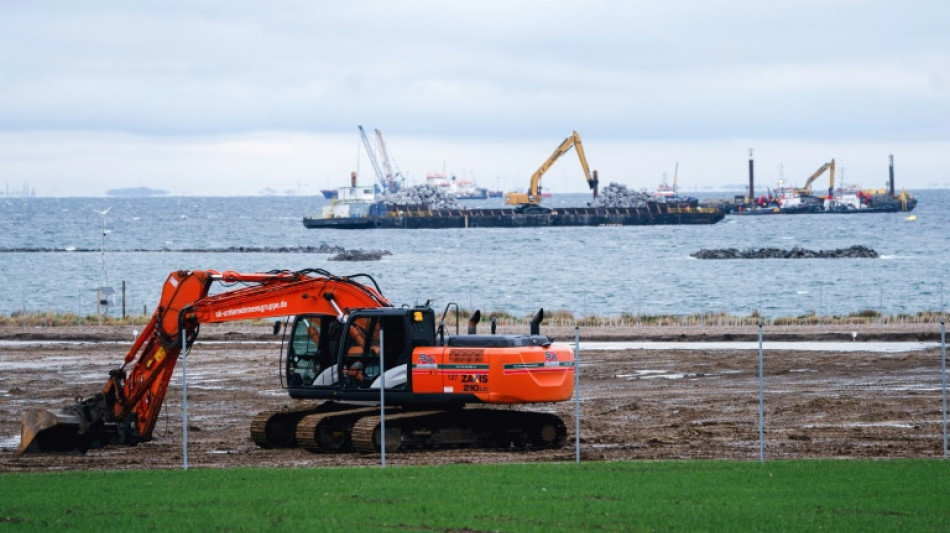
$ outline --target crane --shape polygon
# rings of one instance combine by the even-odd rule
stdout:
[[[540,181],[545,172],[567,151],[574,147],[580,160],[586,180],[596,199],[598,192],[598,178],[596,169],[591,173],[585,155],[579,134],[574,130],[532,175],[527,193],[512,192],[505,195],[505,203],[509,205],[515,205],[518,210],[525,212],[537,210],[540,205],[542,197]]]
[[[397,192],[401,188],[401,184],[396,178],[401,176],[397,169],[394,173],[381,131],[379,129],[375,129],[375,133],[377,138],[377,143],[382,159],[383,165],[386,170],[386,176],[387,192],[393,193]]]
[[[369,159],[373,167],[378,183],[378,185],[382,191],[388,191],[386,180],[377,160],[375,152],[362,126],[360,124],[358,128]]]

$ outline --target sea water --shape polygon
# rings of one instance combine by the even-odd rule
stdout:
[[[729,215],[718,224],[614,227],[322,230],[304,228],[301,218],[318,214],[326,199],[306,197],[0,198],[0,280],[5,295],[0,300],[0,313],[50,311],[95,314],[98,286],[113,286],[119,295],[124,281],[128,312],[152,312],[169,271],[209,269],[249,272],[320,267],[339,275],[369,274],[396,305],[428,302],[440,312],[448,303],[527,316],[539,309],[569,311],[578,316],[689,314],[724,312],[745,316],[757,310],[765,317],[846,314],[869,310],[894,315],[941,309],[950,270],[950,190],[913,190],[920,203],[913,213],[753,216]],[[878,259],[786,259],[698,260],[689,255],[703,248],[776,248],[839,249],[861,244],[882,254]],[[329,254],[221,252],[232,247],[266,248],[316,246],[323,244],[351,249],[390,251],[380,262],[336,262]],[[588,195],[556,195],[546,204],[583,206]],[[472,207],[498,206],[498,199],[463,204]],[[22,248],[62,250],[21,252]]]

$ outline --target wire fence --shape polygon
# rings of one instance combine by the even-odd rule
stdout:
[[[947,386],[943,302],[937,310],[908,314],[884,315],[885,307],[828,315],[808,310],[782,317],[765,318],[754,312],[703,311],[687,315],[660,315],[623,310],[608,311],[597,316],[559,311],[546,314],[541,333],[569,343],[579,327],[579,418],[572,422],[573,406],[558,407],[573,433],[579,437],[578,458],[655,459],[688,458],[737,459],[769,459],[823,457],[947,457]],[[596,349],[592,342],[614,339],[726,340],[743,340],[744,346],[723,347]],[[87,323],[88,314],[65,315],[25,311],[8,318],[9,325],[28,327],[54,325],[55,319]],[[531,318],[488,312],[479,330],[486,333],[493,318],[499,333],[528,333]],[[141,323],[152,309],[130,305],[125,318],[114,303],[106,316]],[[820,346],[776,346],[776,341],[791,338]],[[270,331],[251,321],[228,325],[250,331]],[[763,347],[749,345],[762,323]],[[897,337],[914,346],[888,346]],[[81,310],[95,309],[84,294]],[[872,338],[881,345],[869,347],[860,341]],[[470,314],[463,310],[458,321],[465,322]],[[454,326],[454,315],[447,315],[447,325]]]
[[[647,343],[632,344],[627,349],[598,347],[597,342],[579,342],[579,387],[575,398],[581,407],[579,426],[580,457],[595,459],[670,459],[679,458],[738,459],[931,457],[947,458],[947,396],[945,324],[938,324],[939,342],[903,342],[777,343],[769,340],[768,328],[764,328],[763,341],[705,348],[650,348]]]

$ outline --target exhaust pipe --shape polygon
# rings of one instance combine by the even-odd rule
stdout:
[[[530,323],[530,335],[540,335],[540,324],[544,318],[543,308],[541,308],[533,317]]]
[[[480,310],[476,310],[470,318],[468,322],[468,327],[467,332],[470,336],[476,334],[477,329],[477,325],[480,321],[481,314]]]

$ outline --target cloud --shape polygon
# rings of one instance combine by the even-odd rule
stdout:
[[[324,3],[287,0],[267,3],[215,1],[140,3],[106,1],[23,3],[6,6],[0,25],[0,128],[18,138],[60,138],[80,143],[94,131],[99,139],[135,139],[143,153],[166,154],[167,144],[197,146],[210,157],[221,138],[280,138],[354,138],[355,125],[363,123],[406,138],[444,141],[460,154],[474,145],[472,171],[492,176],[513,171],[484,161],[486,149],[499,161],[501,151],[515,145],[546,147],[576,129],[587,139],[620,147],[653,143],[682,147],[725,146],[740,138],[756,145],[779,140],[812,145],[931,146],[949,141],[950,103],[950,41],[941,23],[950,16],[950,5],[932,0],[907,5],[851,0],[762,3],[749,0],[645,2],[594,1],[445,3],[432,1]],[[0,169],[29,177],[54,163],[39,162]],[[351,163],[328,164],[326,174],[337,174]],[[536,156],[525,157],[517,172],[535,164]]]

